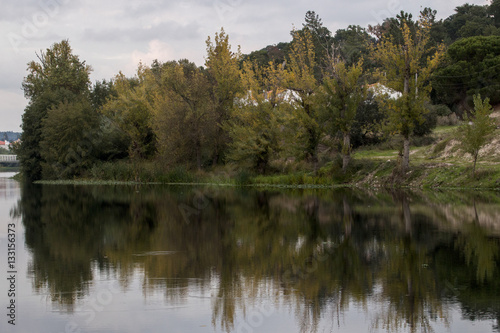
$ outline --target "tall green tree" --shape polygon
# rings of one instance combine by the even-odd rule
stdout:
[[[42,120],[42,139],[40,143],[42,162],[42,175],[43,179],[55,179],[59,178],[66,179],[79,175],[93,164],[96,153],[95,149],[94,138],[98,135],[99,123],[99,116],[93,109],[88,99],[82,98],[80,101],[62,102],[48,110],[47,117]]]
[[[414,19],[412,14],[402,11],[394,17],[387,18],[381,23],[374,26],[369,26],[367,30],[379,40],[388,39],[392,41],[397,44],[404,44],[404,39],[403,30],[406,26],[414,36],[416,29],[416,23]]]
[[[312,163],[316,171],[318,164],[318,147],[322,133],[322,124],[319,120],[319,108],[317,104],[317,98],[315,94],[320,85],[315,75],[316,62],[315,53],[315,48],[312,36],[308,29],[302,32],[293,34],[293,40],[289,55],[289,59],[284,84],[286,88],[294,92],[294,96],[297,106],[291,120],[296,125],[297,129],[296,133],[300,149],[302,150],[306,160]]]
[[[492,108],[487,97],[483,102],[480,95],[474,95],[473,100],[474,104],[474,108],[470,116],[466,114],[464,117],[464,121],[457,131],[457,137],[461,143],[461,146],[464,151],[472,156],[473,160],[473,164],[472,175],[475,176],[476,165],[479,155],[480,150],[488,141],[496,126],[494,121],[490,116]]]
[[[410,137],[413,133],[416,124],[424,121],[423,115],[427,112],[425,104],[429,99],[431,87],[429,80],[431,74],[438,64],[444,52],[444,47],[440,46],[432,51],[432,56],[427,56],[430,52],[428,47],[430,38],[430,23],[425,16],[415,23],[415,33],[412,32],[412,26],[403,17],[399,30],[401,38],[392,36],[383,36],[378,42],[374,52],[374,57],[382,65],[377,74],[382,84],[401,94],[399,98],[386,98],[384,104],[388,114],[388,128],[392,134],[399,134],[403,136],[403,145],[400,168],[403,173],[409,169]]]
[[[500,28],[500,0],[492,0],[487,10],[489,15],[492,16],[493,21],[496,28]]]
[[[43,121],[47,116],[49,110],[63,103],[70,103],[88,98],[90,85],[89,76],[92,68],[84,63],[86,61],[80,61],[79,57],[73,53],[68,40],[64,40],[59,43],[55,43],[51,47],[37,55],[38,61],[31,61],[28,65],[28,74],[24,79],[22,85],[25,97],[29,100],[28,104],[23,115],[21,144],[17,152],[21,163],[22,175],[29,181],[41,179],[42,175],[42,166],[44,159],[41,145],[43,129]]]
[[[236,96],[242,92],[239,63],[241,59],[241,53],[239,48],[237,52],[232,52],[229,42],[229,37],[222,27],[220,32],[216,33],[213,42],[210,37],[206,40],[207,50],[207,56],[205,64],[213,86],[213,98],[215,106],[217,129],[214,138],[214,144],[213,163],[216,164],[222,162],[225,156],[229,140],[227,132],[224,129],[224,125],[230,118],[230,114],[233,109]]]
[[[341,152],[343,161],[342,170],[346,172],[350,159],[352,146],[351,143],[351,133],[356,117],[357,110],[361,102],[366,98],[366,89],[361,80],[363,73],[363,63],[361,59],[357,64],[347,67],[344,61],[337,61],[332,65],[333,69],[332,76],[324,81],[323,88],[326,101],[325,106],[329,117],[333,123],[335,131],[341,131],[343,139]]]
[[[500,103],[500,97],[498,93],[500,89],[500,36],[475,36],[477,37],[464,38],[459,40],[451,45],[448,49],[440,67],[432,74],[432,82],[438,102],[444,103],[451,107],[456,107],[462,112],[469,109],[469,104],[474,94],[479,94],[490,99],[493,104]]]
[[[305,15],[305,23],[303,23],[303,28],[299,31],[292,31],[292,37],[296,34],[303,34],[307,31],[308,35],[310,35],[314,48],[315,65],[314,72],[317,80],[321,81],[323,76],[323,70],[327,68],[330,64],[328,60],[332,57],[333,49],[332,49],[334,40],[331,31],[323,25],[321,18],[313,11],[307,11]],[[302,38],[308,38],[305,34]]]
[[[496,12],[495,13],[496,4],[490,8],[494,12],[489,14],[489,6],[477,5],[467,3],[456,8],[454,14],[444,20],[443,24],[448,35],[449,42],[457,41],[458,39],[476,36],[483,36],[498,35],[499,33],[498,26],[495,26],[496,17],[494,16]]]
[[[259,50],[253,51],[249,54],[243,55],[242,60],[247,61],[255,62],[261,67],[266,67],[271,62],[274,64],[281,64],[285,61],[288,51],[290,44],[289,42],[281,42],[274,45],[269,45],[264,48]]]
[[[203,165],[213,154],[214,136],[217,131],[215,107],[212,97],[212,87],[206,72],[187,60],[166,63],[161,66],[161,83],[155,95],[153,106],[154,128],[158,141],[158,146],[160,157],[169,163],[178,164],[186,164],[201,169]]]
[[[285,110],[291,106],[284,102],[283,93],[281,86],[285,75],[282,66],[270,63],[265,67],[259,67],[256,63],[244,62],[243,67],[242,80],[247,93],[239,102],[228,125],[228,131],[231,141],[229,148],[228,158],[260,173],[265,173],[268,169],[271,158],[280,150],[281,127]]]
[[[112,80],[103,80],[101,81],[96,81],[91,90],[90,95],[90,100],[93,111],[98,114],[99,122],[97,125],[97,130],[93,136],[94,147],[93,154],[96,159],[103,161],[110,161],[125,158],[128,156],[128,149],[130,139],[125,132],[121,130],[117,124],[103,114],[102,109],[108,100],[118,97]]]
[[[156,151],[156,138],[152,126],[152,117],[150,106],[153,93],[153,84],[147,67],[141,64],[138,68],[136,76],[132,78],[128,78],[121,72],[114,78],[114,88],[117,95],[109,98],[102,108],[102,113],[117,127],[127,136],[129,143],[128,152],[129,156],[136,166],[138,161],[152,157]]]
[[[344,61],[348,67],[357,63],[363,58],[363,65],[365,70],[370,69],[373,65],[370,55],[370,50],[372,45],[375,41],[375,39],[369,35],[365,28],[358,26],[350,25],[345,29],[341,29],[337,30],[333,38],[333,42],[335,49],[335,55]]]

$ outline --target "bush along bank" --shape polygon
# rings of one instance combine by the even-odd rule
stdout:
[[[472,177],[472,166],[466,165],[455,165],[448,163],[432,163],[426,162],[411,166],[410,170],[403,174],[398,170],[398,162],[394,160],[378,161],[367,159],[354,159],[349,169],[343,172],[340,164],[331,162],[320,168],[317,172],[302,170],[280,173],[276,172],[265,175],[259,175],[245,169],[239,169],[227,167],[206,171],[189,171],[184,168],[178,167],[168,170],[153,163],[149,163],[138,166],[134,166],[127,162],[107,163],[95,167],[87,174],[82,177],[69,180],[63,180],[37,181],[43,184],[137,184],[207,184],[237,186],[262,187],[326,188],[339,187],[384,188],[397,188],[401,187],[418,188],[435,188],[446,189],[459,188],[482,189],[500,189],[500,165],[492,164],[481,165]]]

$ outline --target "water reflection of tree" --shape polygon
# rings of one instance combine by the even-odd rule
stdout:
[[[465,257],[466,261],[469,266],[475,267],[477,280],[481,282],[486,280],[490,281],[492,278],[497,265],[496,262],[500,253],[497,239],[490,239],[486,229],[480,226],[478,214],[475,199],[473,203],[475,218],[471,223],[466,223],[457,238],[456,245],[461,251]]]
[[[35,290],[42,293],[46,288],[54,303],[71,311],[76,298],[81,297],[87,288],[92,276],[89,262],[91,258],[88,253],[93,250],[93,240],[89,239],[88,235],[96,234],[95,226],[89,225],[85,222],[86,210],[93,208],[88,206],[90,202],[84,197],[77,198],[70,193],[60,193],[58,188],[36,186],[38,185],[25,185],[22,189],[22,195],[18,210],[23,216],[23,222],[26,229],[26,244],[32,251],[32,260],[27,270],[32,278]],[[78,201],[81,209],[76,211],[72,203]],[[76,232],[83,236],[76,239],[70,235]],[[51,207],[50,211],[45,207]]]
[[[141,236],[141,228],[151,226],[144,223],[142,214],[134,203],[111,205],[95,198],[93,193],[82,187],[24,185],[17,211],[23,216],[23,221],[26,231],[26,244],[31,249],[32,257],[28,270],[32,277],[34,289],[38,292],[48,292],[51,296],[53,303],[68,311],[72,311],[76,300],[88,293],[88,287],[93,279],[93,268],[95,262],[101,270],[109,269],[109,261],[106,257],[109,248],[118,248],[120,241],[124,244],[130,241],[137,245]],[[116,232],[108,233],[109,229],[122,231],[121,235],[126,235],[126,237],[117,236]],[[128,228],[122,228],[124,224],[128,224]],[[122,270],[127,268],[125,261]]]
[[[195,286],[204,292],[210,290],[212,282],[216,282],[212,300],[212,319],[215,326],[227,331],[235,331],[236,317],[257,307],[266,298],[293,309],[302,331],[316,331],[322,318],[338,319],[352,302],[365,306],[377,296],[382,310],[378,314],[378,325],[395,332],[406,327],[411,331],[431,329],[431,323],[440,318],[446,321],[446,311],[442,296],[458,290],[453,296],[463,304],[471,304],[479,298],[487,305],[490,316],[498,316],[499,310],[492,295],[500,294],[498,263],[498,240],[477,224],[464,226],[459,234],[449,231],[439,233],[430,216],[436,216],[431,207],[414,212],[413,205],[418,198],[399,193],[364,196],[351,191],[291,193],[261,191],[203,190],[204,203],[187,222],[178,208],[183,204],[194,208],[195,191],[174,188],[82,187],[36,187],[24,189],[18,208],[26,228],[26,241],[33,254],[32,265],[34,289],[49,291],[55,303],[71,311],[77,298],[88,292],[86,288],[92,280],[94,263],[102,271],[117,275],[125,287],[138,267],[144,272],[144,296],[162,291],[169,303],[179,304],[187,301],[187,288]],[[469,306],[464,312],[475,315],[485,308]],[[165,251],[164,255],[144,255],[152,251]],[[476,269],[471,276],[468,264]],[[463,255],[464,260],[449,260]]]
[[[348,200],[341,197],[334,202],[324,203],[312,195],[294,199],[280,194],[268,195],[268,204],[262,204],[262,196],[267,194],[260,193],[254,202],[233,206],[230,213],[235,221],[232,238],[238,243],[237,255],[238,271],[258,281],[269,279],[280,283],[273,286],[274,292],[281,291],[288,304],[294,304],[296,316],[302,331],[314,331],[329,306],[335,305],[341,311],[353,299],[362,303],[366,299],[372,283],[369,257],[363,247],[364,243],[363,233],[352,227],[353,219]],[[244,297],[250,297],[258,293],[259,284],[254,282],[252,291],[246,291]],[[232,279],[233,283],[227,286],[238,285],[233,282],[243,277],[239,276]],[[339,205],[346,211],[338,210]]]
[[[471,320],[486,319],[496,320],[496,324],[493,328],[496,332],[500,331],[500,305],[497,299],[492,299],[491,295],[500,295],[500,273],[498,267],[498,262],[500,258],[500,251],[499,240],[490,236],[485,228],[480,225],[479,216],[476,204],[476,199],[473,203],[475,218],[471,223],[465,223],[457,237],[455,243],[455,248],[463,259],[461,265],[466,265],[460,273],[454,272],[453,276],[457,276],[453,290],[457,299],[461,301],[463,314]]]
[[[386,251],[386,263],[381,268],[379,277],[382,285],[381,300],[389,304],[375,322],[376,327],[381,326],[391,331],[398,331],[402,329],[407,329],[411,332],[433,332],[431,322],[435,321],[438,317],[447,322],[447,315],[440,298],[440,294],[436,284],[436,278],[431,266],[432,262],[429,252],[428,244],[417,242],[414,238],[414,222],[410,210],[409,197],[403,192],[394,192],[394,200],[400,207],[400,228],[403,232],[398,234],[388,233],[384,240]]]

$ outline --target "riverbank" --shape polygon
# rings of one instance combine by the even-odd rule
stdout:
[[[459,188],[482,189],[500,189],[500,165],[482,164],[473,178],[472,173],[472,166],[454,165],[447,163],[421,163],[411,166],[410,170],[404,175],[397,172],[396,161],[390,160],[377,163],[370,159],[353,160],[353,165],[346,174],[338,172],[338,168],[328,165],[320,169],[315,176],[313,172],[302,171],[286,174],[254,175],[246,171],[230,171],[226,168],[211,172],[173,172],[164,174],[157,177],[140,177],[135,181],[130,174],[122,180],[115,178],[110,179],[102,178],[83,178],[71,180],[53,180],[41,181],[37,183],[48,184],[75,185],[120,185],[153,184],[209,185],[228,186],[282,187],[305,188],[323,188],[346,187],[375,188],[435,188],[446,189]]]
[[[284,167],[274,166],[273,171],[265,175],[259,175],[230,164],[207,170],[198,170],[190,171],[180,166],[169,169],[157,162],[149,161],[134,165],[127,161],[97,164],[79,179],[42,181],[39,183],[62,184],[94,184],[109,185],[132,184],[188,184],[192,185],[211,184],[234,186],[255,186],[325,188],[337,187],[394,188],[455,188],[500,189],[500,131],[498,130],[492,141],[481,150],[475,173],[473,176],[471,157],[460,150],[458,142],[453,139],[456,126],[443,126],[435,129],[432,135],[425,140],[415,141],[411,150],[411,163],[409,171],[404,174],[398,171],[399,155],[397,142],[387,143],[377,146],[363,148],[353,153],[350,166],[346,172],[342,172],[340,159],[333,157],[327,162],[323,161],[317,172],[312,172],[312,166],[303,164]]]

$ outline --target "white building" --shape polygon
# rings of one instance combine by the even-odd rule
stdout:
[[[384,95],[391,99],[397,99],[401,97],[402,93],[398,91],[392,89],[380,83],[376,83],[368,86],[368,90],[372,92],[375,96]]]

